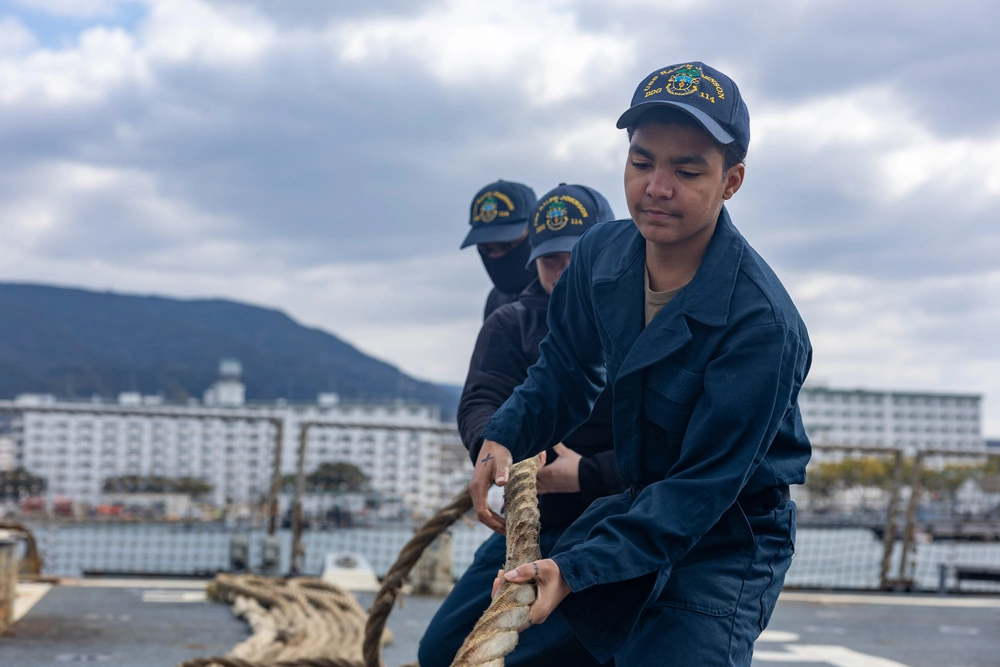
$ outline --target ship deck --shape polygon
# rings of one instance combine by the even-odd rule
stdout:
[[[227,606],[204,600],[204,580],[120,580],[82,580],[75,585],[25,586],[21,610],[34,603],[0,638],[0,664],[4,667],[45,667],[88,661],[110,667],[170,667],[192,657],[225,654],[232,646],[248,636],[247,625],[234,617]],[[787,666],[878,667],[996,667],[1000,653],[1000,596],[920,596],[901,594],[858,594],[787,591],[781,596],[769,629],[756,644],[754,666],[761,667],[779,663]],[[389,667],[415,660],[418,640],[441,599],[409,596],[388,620],[396,641],[385,650],[385,662]],[[369,605],[373,594],[357,594],[362,605]]]

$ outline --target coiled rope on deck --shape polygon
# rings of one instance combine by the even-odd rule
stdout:
[[[215,599],[232,603],[234,612],[248,621],[254,632],[252,636],[234,648],[228,656],[195,659],[180,663],[180,667],[364,667],[361,646],[367,614],[351,593],[314,578],[278,579],[247,575],[218,574],[210,585],[209,594]]]
[[[28,574],[34,576],[40,576],[44,562],[39,553],[36,540],[33,533],[29,527],[21,522],[10,519],[0,519],[0,529],[12,531],[23,538],[25,542],[25,552],[21,560],[20,568],[22,573]]]
[[[228,657],[214,657],[212,658],[200,658],[181,663],[186,667],[262,667],[263,664],[267,667],[357,667],[358,663],[348,660],[336,658],[304,658],[291,661],[284,661],[273,663],[264,663]]]
[[[465,490],[424,523],[405,546],[384,579],[368,615],[350,593],[314,578],[276,579],[247,575],[218,574],[210,587],[212,598],[233,603],[233,612],[246,619],[255,634],[234,648],[230,655],[184,661],[177,667],[382,667],[381,646],[387,642],[386,622],[404,581],[426,547],[472,507],[471,497]],[[535,599],[535,584],[503,582],[488,608],[464,642],[451,666],[456,667],[503,667],[504,657],[514,649],[518,640],[518,629],[528,623],[528,609]],[[539,558],[539,518],[535,478],[540,460],[536,457],[512,466],[505,490],[505,508],[507,531],[506,571]]]

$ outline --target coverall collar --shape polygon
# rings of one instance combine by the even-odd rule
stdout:
[[[714,233],[701,264],[693,279],[675,299],[681,307],[681,312],[704,324],[717,327],[726,325],[733,291],[745,242],[733,225],[727,210],[723,206]],[[600,256],[594,268],[593,283],[626,281],[637,274],[641,285],[645,253],[645,240],[634,225],[619,245],[609,246]]]
[[[610,338],[617,349],[610,352],[623,361],[620,376],[648,366],[670,355],[691,338],[686,316],[708,326],[721,327],[727,324],[730,306],[745,242],[733,225],[727,211],[723,208],[703,260],[691,282],[644,328],[644,291],[634,286],[642,286],[645,267],[645,240],[634,225],[615,243],[609,245],[596,261],[592,279],[595,293],[609,297],[595,299],[598,315],[611,334]]]

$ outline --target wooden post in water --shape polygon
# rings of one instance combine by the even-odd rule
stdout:
[[[911,493],[907,509],[906,520],[903,539],[903,544],[900,562],[898,581],[909,589],[913,582],[907,578],[907,571],[908,559],[914,538],[914,526],[916,518],[916,510],[922,488],[921,481],[924,453],[918,451],[913,462],[910,481]]]
[[[0,633],[13,623],[14,603],[16,596],[16,592],[18,576],[18,543],[14,536],[4,531],[0,531]]]
[[[291,564],[290,575],[296,575],[300,574],[304,565],[303,559],[304,555],[304,550],[301,545],[302,521],[302,498],[305,488],[304,460],[309,428],[315,424],[308,422],[304,422],[300,424],[299,440],[297,452],[296,473],[293,502]]]
[[[894,465],[889,504],[886,514],[883,537],[883,552],[880,571],[880,588],[884,590],[890,588],[889,574],[895,540],[896,526],[896,516],[898,509],[900,489],[902,483],[903,465],[903,450],[895,450]]]
[[[279,511],[279,497],[281,489],[281,471],[283,440],[283,418],[278,417],[271,420],[275,428],[275,445],[271,485],[269,495],[269,501],[268,536],[273,536],[276,530]]]

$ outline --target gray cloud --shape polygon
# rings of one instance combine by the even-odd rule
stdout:
[[[620,216],[627,216],[620,184],[626,138],[612,127],[639,79],[654,68],[693,55],[734,74],[750,103],[754,127],[746,185],[730,206],[738,225],[790,286],[817,340],[817,373],[846,384],[895,385],[988,392],[991,429],[1000,432],[998,373],[1000,354],[991,343],[1000,320],[994,302],[1000,234],[990,215],[1000,199],[998,85],[989,73],[1000,69],[992,31],[1000,11],[987,1],[946,7],[852,1],[795,6],[773,1],[742,6],[719,2],[677,3],[669,9],[656,2],[519,4],[503,15],[487,3],[419,3],[202,2],[187,0],[166,6],[153,1],[135,29],[113,31],[115,13],[105,9],[78,20],[82,37],[60,49],[32,47],[18,31],[22,51],[0,55],[0,232],[0,277],[185,295],[223,295],[283,307],[310,323],[327,327],[408,370],[443,380],[461,381],[488,283],[473,251],[458,252],[470,197],[484,183],[499,177],[526,181],[540,194],[562,181],[588,183],[605,192]]]

